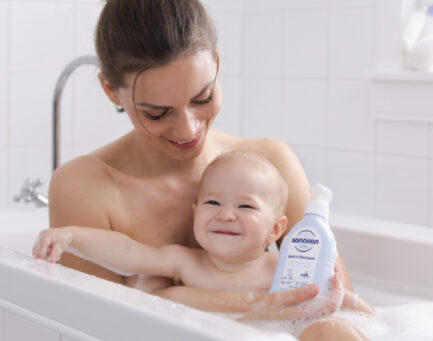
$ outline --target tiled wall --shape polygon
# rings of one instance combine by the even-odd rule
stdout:
[[[222,55],[221,76],[224,104],[215,126],[229,133],[245,136],[273,136],[284,140],[297,152],[312,183],[321,182],[331,187],[335,193],[333,210],[425,225],[433,225],[431,166],[433,154],[432,127],[429,107],[424,100],[433,86],[429,80],[394,81],[376,75],[387,67],[393,68],[401,62],[398,53],[398,35],[391,24],[384,25],[383,13],[399,13],[401,9],[396,0],[205,0],[219,30],[219,47]],[[93,27],[101,6],[99,1],[0,0],[0,103],[0,203],[0,207],[13,207],[11,199],[26,176],[49,178],[50,170],[51,99],[55,80],[63,66],[76,56],[94,52],[92,41]],[[125,116],[117,115],[99,88],[94,69],[87,67],[78,71],[68,84],[62,107],[62,161],[87,152],[122,134],[131,127]]]

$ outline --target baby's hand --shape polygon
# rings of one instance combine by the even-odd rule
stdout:
[[[51,262],[55,262],[59,261],[61,255],[72,242],[72,234],[69,229],[65,227],[65,228],[46,229],[41,232],[40,233],[35,243],[32,251],[34,258],[44,259]]]

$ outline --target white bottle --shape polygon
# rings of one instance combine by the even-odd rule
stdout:
[[[329,204],[332,198],[332,191],[323,185],[318,185],[311,188],[312,199],[306,207],[304,218],[293,227],[289,233],[284,239],[280,250],[280,254],[276,271],[274,277],[270,292],[274,292],[292,289],[305,285],[314,283],[318,285],[320,290],[318,295],[325,294],[331,289],[334,272],[335,262],[338,255],[335,238],[328,223],[329,209]]]

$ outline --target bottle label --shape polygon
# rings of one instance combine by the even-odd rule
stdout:
[[[291,238],[288,248],[287,257],[284,264],[278,284],[278,290],[284,290],[294,289],[301,286],[313,283],[317,264],[322,242],[320,233],[313,227],[307,227],[300,228]]]

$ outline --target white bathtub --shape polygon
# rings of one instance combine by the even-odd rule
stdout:
[[[202,312],[128,288],[56,265],[31,259],[31,247],[39,231],[48,225],[46,208],[27,211],[0,211],[0,341],[25,340],[125,340],[169,340],[252,340],[269,339],[269,335],[259,330],[213,314]],[[335,214],[331,218],[339,247],[354,282],[355,290],[375,307],[433,300],[433,229],[427,227],[409,226]]]

